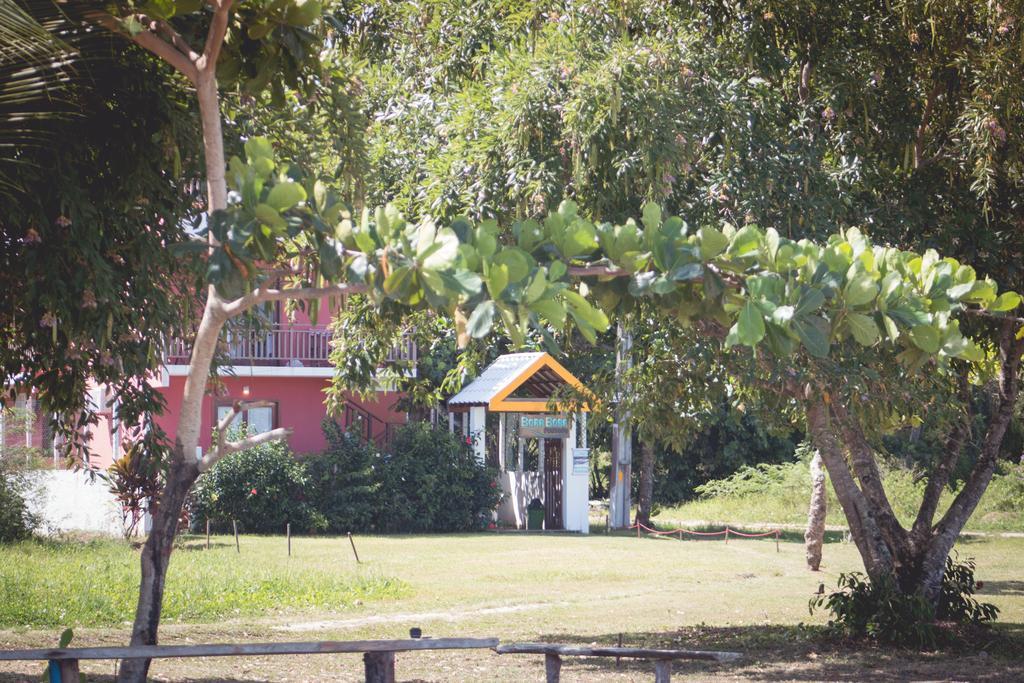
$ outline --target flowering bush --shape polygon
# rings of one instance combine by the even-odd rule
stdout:
[[[306,499],[308,477],[304,466],[296,460],[286,445],[279,443],[271,443],[229,455],[219,462],[199,479],[193,493],[192,520],[195,529],[203,529],[208,518],[211,522],[211,527],[218,531],[229,531],[232,527],[232,520],[237,520],[240,530],[251,533],[283,533],[288,522],[295,532],[317,531],[325,526],[323,518]]]

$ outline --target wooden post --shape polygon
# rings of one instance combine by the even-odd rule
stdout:
[[[622,649],[623,643],[623,634],[620,632],[618,635],[617,646]],[[616,669],[620,668],[621,662],[621,658],[618,656],[616,656]]]
[[[234,536],[236,544],[236,552],[240,554],[240,548],[238,531],[237,526],[237,520],[232,520]]]
[[[775,530],[775,537],[776,547],[777,553],[780,552],[779,545],[779,538],[780,534],[779,530]]]
[[[358,555],[351,532],[348,532],[347,536],[357,563],[360,564],[361,562]]]
[[[725,543],[728,544],[729,540],[729,529],[727,526],[725,529]]]
[[[80,683],[79,666],[79,660],[50,660],[48,670],[48,679],[49,683]]]
[[[288,556],[291,557],[291,543],[290,526],[290,522],[286,524],[286,528],[287,546]]]
[[[210,548],[210,521],[207,517],[206,524],[206,549],[209,550]]]
[[[669,683],[671,679],[672,661],[665,659],[655,661],[655,683]]]
[[[395,653],[392,651],[364,652],[364,665],[365,679],[366,683],[395,683]]]
[[[545,670],[547,683],[559,683],[560,679],[561,661],[559,654],[549,653],[545,655]]]

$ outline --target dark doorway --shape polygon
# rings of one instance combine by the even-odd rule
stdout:
[[[563,439],[549,439],[545,441],[544,463],[545,519],[545,530],[562,529],[562,487],[563,475],[562,471],[563,451]]]

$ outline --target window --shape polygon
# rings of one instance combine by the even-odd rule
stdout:
[[[241,411],[235,418],[228,431],[240,428],[245,422],[249,434],[263,433],[273,429],[276,423],[277,403],[269,406],[256,407]],[[218,404],[216,410],[216,425],[233,410],[232,403],[224,402]]]

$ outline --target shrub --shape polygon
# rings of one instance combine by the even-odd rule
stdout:
[[[390,454],[381,457],[378,472],[379,490],[376,497],[379,511],[376,526],[378,530],[395,532],[462,531],[485,528],[500,498],[496,471],[479,463],[468,445],[447,430],[435,429],[424,423],[411,423],[398,430]]]
[[[308,480],[304,466],[296,460],[286,445],[281,443],[270,443],[229,455],[221,460],[199,479],[195,488],[192,505],[193,522],[197,529],[209,519],[213,528],[219,531],[229,531],[233,520],[237,520],[241,529],[253,533],[283,533],[286,523],[291,523],[293,531],[316,531],[324,526],[323,519],[306,499]]]
[[[838,581],[839,590],[828,595],[815,596],[810,602],[810,612],[823,606],[832,614],[829,627],[847,636],[870,638],[881,643],[921,648],[934,647],[939,643],[940,632],[935,625],[937,620],[951,621],[960,624],[981,624],[994,620],[998,614],[998,608],[988,603],[980,603],[972,597],[976,586],[974,575],[975,564],[971,558],[960,564],[950,557],[946,562],[939,601],[934,605],[919,593],[910,594],[900,591],[892,579],[873,582],[859,572],[840,574]]]
[[[309,484],[310,502],[326,521],[326,530],[333,533],[372,529],[380,507],[375,498],[379,487],[375,477],[375,465],[378,457],[374,450],[362,442],[353,434],[343,431],[339,425],[330,419],[325,419],[322,426],[328,442],[328,449],[321,455],[309,457],[305,462]]]
[[[23,468],[17,467],[8,459],[0,459],[0,542],[10,542],[30,537],[40,522],[31,511],[27,500],[30,490],[30,483],[26,477]]]

